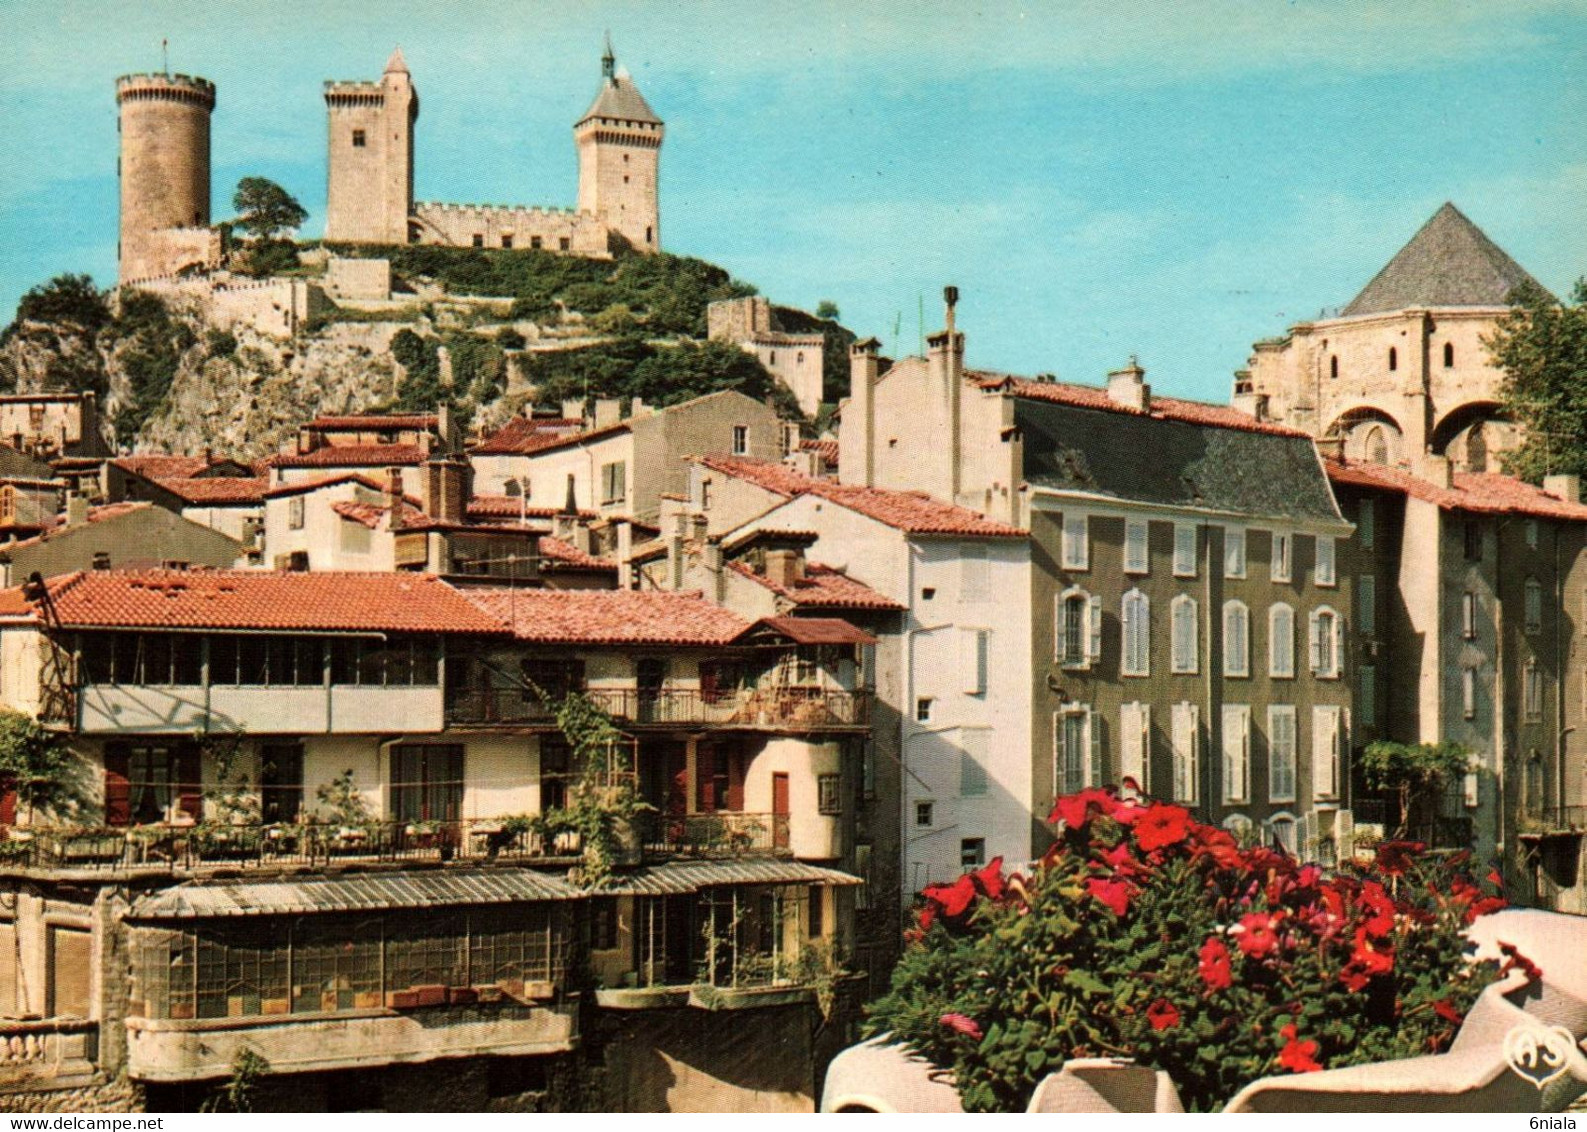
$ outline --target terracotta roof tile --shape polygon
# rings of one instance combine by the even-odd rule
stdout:
[[[577,419],[557,418],[530,418],[518,417],[509,421],[472,450],[473,455],[503,455],[526,454],[551,446],[583,432],[583,422]]]
[[[730,562],[729,566],[736,572],[764,586],[799,607],[814,608],[840,608],[895,611],[905,609],[903,605],[836,570],[813,563],[807,566],[805,577],[786,587],[752,570],[741,562]]]
[[[839,460],[839,441],[830,439],[803,439],[798,446],[801,451],[816,451],[821,455],[826,465],[830,468],[838,468]]]
[[[209,462],[205,457],[163,454],[142,454],[115,458],[112,462],[124,470],[143,477],[153,479],[194,476],[208,468]]]
[[[566,541],[550,536],[541,536],[538,541],[538,549],[543,559],[542,568],[573,570],[616,571],[617,563],[613,560],[594,556],[584,552]]]
[[[409,573],[366,573],[150,570],[77,572],[52,578],[48,584],[59,623],[79,628],[258,629],[282,631],[326,631],[497,634],[505,627],[454,589],[432,576]],[[35,618],[38,610],[15,588],[0,592],[0,616]]]
[[[1329,478],[1337,484],[1385,489],[1434,504],[1444,509],[1494,514],[1520,514],[1534,517],[1571,521],[1587,521],[1587,504],[1569,502],[1547,493],[1541,488],[1510,476],[1488,473],[1455,473],[1450,488],[1444,488],[1404,470],[1366,462],[1343,461],[1330,457],[1323,462]]]
[[[521,640],[548,643],[638,645],[725,646],[740,636],[751,624],[738,615],[706,601],[700,593],[640,591],[468,589],[466,596]]]
[[[271,458],[272,467],[283,468],[398,466],[411,466],[423,464],[427,455],[421,446],[409,444],[391,444],[387,445],[328,445],[305,454],[293,453],[281,454]]]
[[[1147,409],[1139,410],[1112,400],[1104,388],[1049,381],[1038,381],[985,371],[972,371],[967,376],[984,390],[1008,392],[1018,397],[1124,414],[1250,432],[1289,436],[1307,436],[1302,432],[1273,422],[1261,421],[1229,407],[1163,396],[1153,395]]]
[[[371,414],[327,415],[314,418],[302,427],[310,430],[321,431],[348,430],[353,431],[416,429],[432,429],[438,425],[438,417],[434,414],[391,414],[369,413]]]
[[[384,493],[387,489],[385,485],[366,475],[352,472],[343,472],[294,483],[281,484],[267,489],[262,495],[266,498],[276,498],[311,492],[346,483],[354,483],[373,491]],[[411,504],[417,507],[419,503],[418,497],[405,493],[404,498]]]
[[[202,476],[198,477],[162,477],[155,480],[157,484],[188,502],[213,505],[262,503],[268,486],[267,477]]]
[[[875,644],[877,639],[844,620],[836,618],[811,618],[782,616],[761,619],[756,626],[771,629],[800,645],[843,644]]]
[[[521,516],[533,519],[551,519],[561,512],[561,507],[522,506],[519,497],[503,495],[476,495],[467,502],[468,517],[472,520],[518,520]],[[580,515],[592,518],[597,514],[593,511],[580,511]]]
[[[844,485],[827,480],[808,477],[785,465],[744,457],[707,456],[694,458],[703,465],[747,481],[787,498],[802,494],[816,495],[907,533],[994,537],[1023,537],[1028,533],[963,507],[935,500],[923,493]]]

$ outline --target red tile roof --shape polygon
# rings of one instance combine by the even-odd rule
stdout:
[[[1402,469],[1367,462],[1345,461],[1330,457],[1324,460],[1325,469],[1333,483],[1384,489],[1432,503],[1444,509],[1494,514],[1520,514],[1534,517],[1572,521],[1587,521],[1587,505],[1569,502],[1547,493],[1541,488],[1510,476],[1488,473],[1454,473],[1451,488],[1444,488]]]
[[[700,593],[521,589],[470,589],[464,592],[475,604],[521,640],[548,643],[632,645],[726,646],[740,636],[751,624],[738,615],[706,601]]]
[[[813,563],[807,566],[805,577],[788,586],[784,586],[752,570],[742,562],[730,562],[729,566],[736,572],[762,585],[799,606],[809,608],[839,608],[893,611],[905,609],[903,605],[836,570]]]
[[[1156,395],[1152,395],[1147,410],[1138,410],[1111,400],[1105,388],[1047,381],[1038,381],[984,371],[972,371],[966,376],[983,390],[1008,392],[1023,398],[1191,424],[1252,432],[1299,437],[1309,434],[1276,423],[1261,421],[1229,407]]]
[[[550,536],[541,536],[538,541],[538,548],[543,560],[541,564],[542,569],[616,571],[617,563],[613,560],[594,556],[584,552],[566,541]]]
[[[378,527],[383,517],[387,515],[389,508],[385,502],[344,501],[332,504],[332,510],[343,518],[360,524],[372,530]],[[425,523],[428,517],[416,507],[407,503],[403,509],[403,526],[419,526]]]
[[[48,583],[56,614],[62,625],[84,628],[113,628],[389,632],[497,634],[505,627],[447,584],[432,576],[410,573],[352,573],[152,570],[148,571],[81,571],[52,578]],[[0,617],[38,619],[38,609],[16,588],[0,592]]]
[[[822,439],[803,439],[798,446],[801,451],[815,451],[820,453],[826,465],[830,468],[838,468],[839,460],[839,444],[838,440]]]
[[[415,429],[431,429],[437,426],[438,418],[436,414],[369,413],[371,414],[331,415],[316,417],[303,426],[305,429],[319,431],[349,430],[354,431]]]
[[[563,418],[530,418],[518,417],[511,420],[473,449],[472,455],[506,455],[527,454],[556,444],[583,433],[584,427],[582,420]]]
[[[761,619],[756,626],[771,629],[800,645],[843,644],[875,644],[877,639],[844,620],[835,618],[811,618],[782,616]]]
[[[267,489],[263,494],[265,498],[276,498],[310,492],[346,483],[354,483],[374,491],[383,493],[387,490],[385,485],[368,476],[352,472],[343,472],[294,483],[281,484]],[[405,493],[404,497],[411,505],[418,506],[419,500],[415,496]]]
[[[752,483],[768,491],[790,498],[800,494],[816,495],[910,534],[997,537],[1024,537],[1027,532],[989,518],[970,509],[938,501],[922,493],[844,485],[832,481],[808,477],[786,466],[746,457],[705,456],[695,458],[700,464]]]
[[[530,506],[521,509],[521,501],[517,496],[497,495],[476,495],[467,502],[467,512],[470,520],[517,520],[522,516],[533,519],[553,519],[562,509],[558,507]],[[578,514],[592,518],[596,516],[595,511],[581,510]]]
[[[267,477],[252,477],[202,476],[198,477],[162,477],[155,480],[158,485],[190,503],[211,505],[250,504],[262,504],[268,485]]]
[[[144,454],[116,458],[112,462],[124,470],[143,477],[153,479],[177,477],[192,477],[208,468],[210,462],[205,457],[163,454]]]
[[[426,452],[420,445],[406,444],[382,444],[378,445],[327,445],[305,454],[293,453],[281,454],[271,458],[271,466],[283,468],[328,467],[408,466],[421,465],[426,459]]]

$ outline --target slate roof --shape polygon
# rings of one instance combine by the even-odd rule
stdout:
[[[805,577],[786,587],[755,571],[742,562],[729,562],[730,568],[802,608],[835,608],[889,611],[903,610],[904,606],[864,584],[828,567],[812,563],[807,564]]]
[[[1454,473],[1451,488],[1443,488],[1402,469],[1364,462],[1346,461],[1330,458],[1324,461],[1329,478],[1336,484],[1383,489],[1433,503],[1444,509],[1491,514],[1518,514],[1539,518],[1573,521],[1587,521],[1587,504],[1569,502],[1514,477],[1491,473]]]
[[[519,640],[546,643],[642,645],[724,646],[731,643],[751,625],[745,618],[705,600],[699,592],[509,589],[469,588],[465,596],[499,626],[508,630]]]
[[[909,534],[999,537],[1024,537],[1027,533],[969,509],[937,500],[923,493],[845,485],[828,480],[809,477],[785,465],[745,457],[709,456],[695,458],[702,465],[747,481],[788,499],[800,494],[814,494]]]
[[[1345,317],[1421,307],[1506,306],[1509,294],[1518,284],[1537,281],[1452,204],[1447,201],[1436,213],[1340,313]]]
[[[312,632],[396,632],[502,634],[505,626],[438,578],[423,574],[177,570],[80,571],[51,578],[48,585],[59,623],[77,628],[246,629]],[[16,588],[0,591],[0,617],[37,621],[40,610]]]
[[[1341,518],[1311,439],[1302,434],[1233,428],[1181,419],[1170,419],[1021,397],[1016,401],[1015,422],[1024,437],[1024,477],[1032,486],[1163,506],[1209,510],[1262,518],[1342,524]]]
[[[660,125],[662,121],[654,112],[637,89],[629,75],[619,70],[611,79],[603,78],[600,89],[586,113],[579,120],[579,124],[593,117],[644,122]]]

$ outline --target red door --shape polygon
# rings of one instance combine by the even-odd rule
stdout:
[[[790,811],[789,779],[787,773],[773,773],[772,781],[773,848],[788,849],[789,841],[788,815]]]

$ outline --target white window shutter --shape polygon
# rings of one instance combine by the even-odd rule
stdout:
[[[1149,794],[1151,787],[1150,777],[1151,765],[1151,709],[1149,703],[1137,704],[1140,759],[1136,780],[1143,794]]]
[[[1314,835],[1315,817],[1312,812],[1306,812],[1299,817],[1295,824],[1295,833],[1296,837],[1295,854],[1298,859],[1303,861],[1312,859],[1311,844]]]
[[[1121,705],[1119,734],[1120,782],[1125,778],[1132,778],[1139,784],[1142,780],[1143,750],[1141,744],[1140,714],[1142,706],[1138,703],[1125,703]]]
[[[1100,596],[1092,596],[1087,599],[1088,636],[1087,659],[1093,663],[1100,661],[1102,646],[1102,600]]]
[[[977,673],[976,678],[978,686],[983,695],[987,690],[989,685],[989,662],[990,630],[979,630],[976,634],[976,653]]]
[[[1310,660],[1309,665],[1310,669],[1314,674],[1320,671],[1322,664],[1322,642],[1320,628],[1320,616],[1314,611],[1308,616],[1309,628]]]
[[[1338,709],[1329,707],[1314,708],[1312,758],[1314,798],[1329,799],[1335,797],[1337,790],[1335,772],[1336,768],[1339,722]]]
[[[1087,786],[1094,787],[1102,785],[1105,779],[1102,755],[1102,740],[1099,714],[1096,710],[1087,711],[1087,721],[1086,725],[1089,753],[1089,763],[1087,777]]]

